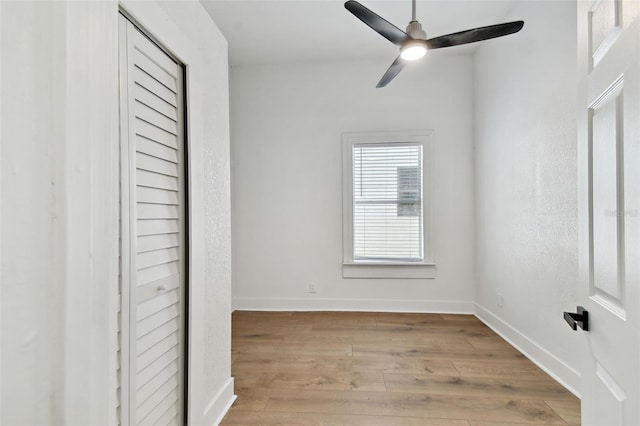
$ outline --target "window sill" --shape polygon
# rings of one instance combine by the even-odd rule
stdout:
[[[385,263],[363,262],[361,263],[344,263],[342,268],[343,278],[375,278],[384,279],[388,278],[409,279],[436,279],[436,265],[431,263]]]

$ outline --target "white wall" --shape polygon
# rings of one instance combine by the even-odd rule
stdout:
[[[52,201],[58,192],[53,185],[55,164],[52,160],[56,155],[56,142],[49,136],[55,134],[55,114],[52,104],[44,101],[42,93],[47,93],[53,86],[53,59],[54,29],[50,17],[54,8],[49,4],[16,4],[9,8],[4,2],[1,7],[1,96],[2,107],[1,136],[1,281],[1,370],[2,424],[49,424],[57,412],[51,407],[59,401],[50,401],[51,387],[60,376],[53,367],[54,361],[61,361],[62,349],[56,345],[63,337],[59,330],[63,315],[56,307],[61,306],[60,283],[53,279],[56,275],[56,248],[54,236],[60,225],[56,218],[58,208]]]
[[[1,309],[1,424],[114,424],[116,412],[116,321],[118,249],[118,2],[1,2],[2,113],[1,118]],[[230,376],[230,223],[227,44],[199,2],[122,2],[123,8],[188,65],[190,177],[190,278],[192,301],[190,308],[189,408],[190,424],[215,424],[233,399],[233,382]]]
[[[233,67],[231,71],[233,282],[234,307],[244,309],[303,309],[391,310],[470,312],[473,308],[474,266],[472,124],[472,57],[435,55],[423,62],[407,68],[385,89],[375,89],[375,85],[393,59],[329,63],[287,64]],[[422,130],[435,131],[432,147],[432,172],[433,256],[437,265],[437,279],[342,279],[342,132]],[[318,284],[317,294],[306,293],[310,281]]]
[[[500,44],[485,42],[475,55],[475,168],[477,282],[478,315],[521,348],[577,393],[579,389],[574,352],[578,338],[563,321],[561,312],[575,309],[578,300],[574,292],[578,262],[576,147],[576,23],[575,3],[567,1],[525,1],[516,3],[507,19],[525,19],[525,27],[520,33],[501,40]],[[504,296],[504,306],[498,307],[498,292]]]

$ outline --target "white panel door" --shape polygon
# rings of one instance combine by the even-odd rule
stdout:
[[[184,424],[184,382],[185,222],[183,68],[125,18],[120,15],[121,139],[121,234],[122,240],[121,263],[122,302],[121,315],[121,423],[133,425],[163,425]]]
[[[612,426],[640,424],[640,147],[640,20],[638,16],[639,2],[622,0],[578,1],[578,54],[580,83],[579,87],[578,144],[581,303],[589,313],[589,331],[584,333],[585,345],[583,350],[576,349],[576,357],[582,360],[582,419],[584,425]]]

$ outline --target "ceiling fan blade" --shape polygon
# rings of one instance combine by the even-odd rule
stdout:
[[[385,73],[376,86],[376,88],[381,88],[386,86],[392,79],[396,77],[399,73],[406,65],[406,61],[399,56],[398,56]]]
[[[356,1],[350,0],[343,5],[348,10],[359,19],[381,35],[393,43],[399,46],[409,37],[406,33]]]
[[[426,41],[428,49],[435,49],[466,44],[489,39],[504,36],[515,33],[521,30],[524,24],[522,20],[512,22],[488,26],[468,30],[454,33],[433,38]]]

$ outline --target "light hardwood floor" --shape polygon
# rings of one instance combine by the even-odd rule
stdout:
[[[331,312],[257,312],[235,311],[232,320],[232,373],[238,398],[221,425],[393,425],[476,426],[529,424],[580,425],[580,401],[472,315]]]

